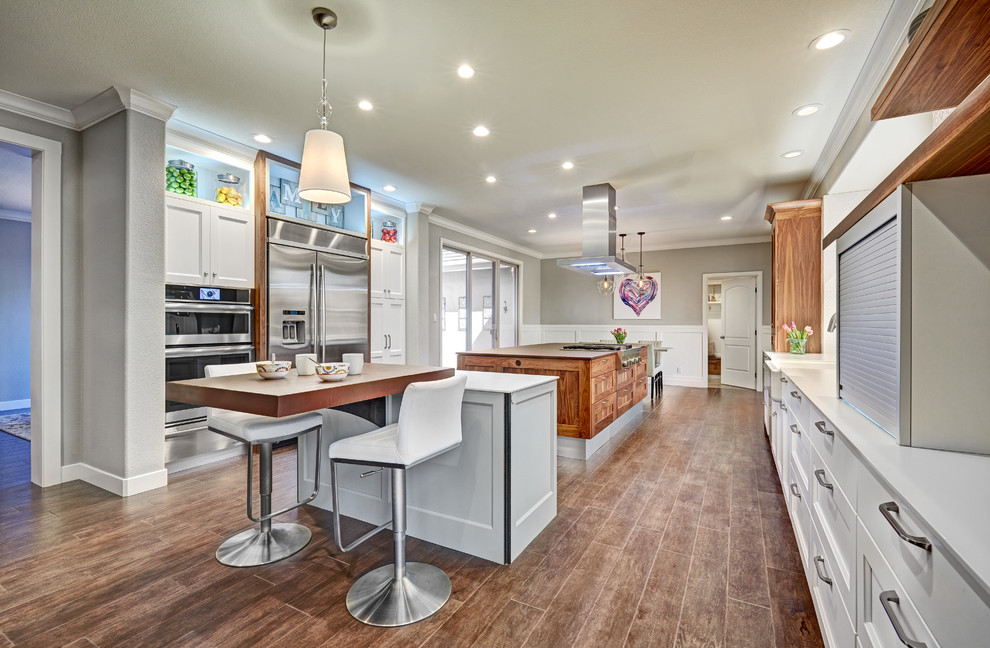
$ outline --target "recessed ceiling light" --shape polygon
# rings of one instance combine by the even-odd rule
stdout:
[[[529,228],[528,233],[532,234],[537,232],[537,230],[535,229],[530,229]]]
[[[488,128],[482,125],[479,125],[473,129],[473,133],[475,136],[482,137],[488,136],[490,132]]]
[[[463,64],[457,68],[457,74],[462,78],[467,79],[473,77],[476,71],[470,66],[466,64]]]
[[[790,159],[791,158],[795,158],[803,155],[804,151],[802,150],[792,150],[782,154],[781,157]]]
[[[394,185],[388,184],[383,187],[383,189],[387,192],[394,192],[398,189]]]
[[[552,212],[548,214],[548,218],[551,219],[555,219],[557,218],[557,214]]]
[[[720,220],[724,221],[728,221],[732,220],[733,217],[730,215],[724,215],[726,216],[722,216]]]
[[[491,175],[490,175],[486,177],[486,182],[489,183],[495,183],[496,181],[496,177]]]
[[[823,106],[820,104],[808,104],[795,109],[792,113],[793,115],[801,117],[805,116],[809,116],[814,114],[818,112]]]
[[[262,133],[258,133],[253,136],[253,139],[257,142],[264,144],[268,144],[272,142],[272,138]]]
[[[365,100],[361,100],[358,104],[358,106],[361,110],[368,111],[372,110],[374,107],[371,101]]]
[[[569,170],[574,168],[574,163],[570,161],[566,161],[562,163],[562,168],[566,170]]]
[[[822,35],[817,38],[811,43],[810,47],[817,50],[826,50],[834,47],[845,41],[851,34],[850,30],[840,29]]]

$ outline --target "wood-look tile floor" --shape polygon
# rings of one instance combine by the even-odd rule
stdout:
[[[764,433],[759,394],[751,391],[667,387],[640,425],[614,439],[590,461],[558,460],[559,516],[512,565],[501,566],[414,539],[408,540],[409,559],[435,564],[451,575],[452,600],[433,618],[400,629],[379,629],[357,623],[346,611],[342,600],[349,586],[365,571],[390,562],[390,534],[380,534],[351,553],[341,554],[332,543],[330,516],[310,507],[285,515],[314,529],[314,540],[296,556],[265,568],[227,568],[214,561],[214,551],[223,539],[248,526],[243,507],[244,460],[234,460],[172,476],[168,487],[122,499],[79,481],[41,490],[28,482],[29,444],[0,433],[0,647],[51,647],[258,646],[273,647],[362,646],[569,646],[793,647],[822,646],[821,636]],[[287,449],[276,452],[276,506],[293,497],[295,453]],[[345,533],[357,533],[365,525],[351,520]]]

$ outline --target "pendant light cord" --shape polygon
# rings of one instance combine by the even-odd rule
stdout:
[[[324,26],[323,31],[323,50],[322,73],[322,80],[321,99],[318,105],[317,115],[320,117],[320,128],[327,131],[329,118],[332,112],[332,108],[327,98],[326,59],[326,47],[327,33],[328,29]]]

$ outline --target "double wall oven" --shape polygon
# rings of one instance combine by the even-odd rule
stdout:
[[[214,364],[233,364],[255,361],[255,351],[252,341],[253,308],[251,304],[250,290],[194,286],[166,285],[165,318],[165,367],[166,381],[191,379],[205,377],[205,367]],[[231,445],[223,438],[205,429],[206,408],[167,400],[165,404],[167,462],[204,452],[222,449]]]

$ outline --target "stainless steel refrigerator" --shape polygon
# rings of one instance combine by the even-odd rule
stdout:
[[[268,355],[280,360],[293,360],[296,354],[313,352],[320,362],[340,361],[343,353],[363,353],[369,360],[369,264],[367,252],[367,239],[330,230],[269,218],[267,248],[268,268]]]

